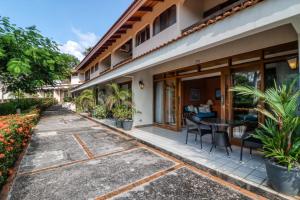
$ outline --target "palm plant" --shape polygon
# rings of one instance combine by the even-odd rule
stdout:
[[[92,89],[87,89],[82,92],[81,92],[80,96],[76,98],[76,107],[77,107],[82,111],[92,111],[93,107],[94,109],[95,103],[94,94]]]
[[[264,92],[253,87],[243,86],[237,86],[231,89],[231,91],[237,92],[238,95],[250,96],[258,98],[265,104],[265,107],[259,106],[255,109],[267,118],[265,124],[260,123],[260,128],[258,128],[253,136],[261,140],[263,144],[263,148],[265,156],[273,160],[280,165],[288,167],[289,170],[295,167],[300,167],[300,137],[298,132],[300,127],[300,118],[297,114],[297,111],[299,104],[300,91],[297,87],[298,79],[294,79],[292,82],[279,85],[275,82],[273,87],[268,89]]]
[[[111,94],[107,96],[106,100],[106,104],[109,109],[111,109],[115,106],[126,105],[130,106],[131,104],[131,99],[132,95],[130,91],[128,89],[124,89],[120,88],[120,86],[116,83],[112,83],[107,85],[107,87],[111,89]]]

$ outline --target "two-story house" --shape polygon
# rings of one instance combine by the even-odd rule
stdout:
[[[182,116],[185,111],[197,108],[197,111],[206,109],[209,104],[211,113],[225,119],[246,119],[254,121],[262,121],[261,117],[253,110],[255,103],[253,99],[244,99],[229,92],[229,88],[237,84],[244,84],[263,89],[271,86],[274,80],[278,82],[283,82],[291,75],[299,74],[298,62],[299,58],[300,24],[300,0],[181,0],[136,0],[115,23],[75,69],[82,84],[72,90],[75,95],[86,88],[93,88],[97,91],[103,89],[106,84],[113,81],[121,84],[132,89],[134,102],[137,108],[141,113],[135,115],[134,122],[136,126],[155,125],[180,131],[182,124]]]

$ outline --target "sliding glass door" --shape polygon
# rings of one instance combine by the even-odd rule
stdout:
[[[154,119],[155,123],[160,124],[164,124],[164,81],[159,81],[161,82],[156,82],[155,85],[154,89],[155,95],[155,115]]]
[[[173,129],[178,129],[178,125],[177,127],[178,121],[177,116],[179,106],[178,105],[178,101],[176,101],[180,98],[176,98],[178,89],[177,83],[176,79],[167,79],[169,80],[164,80],[155,82],[154,85],[154,102],[155,106],[154,115],[154,120],[155,124],[160,125],[161,125],[168,128],[169,127]]]
[[[233,106],[232,104],[233,112],[233,119],[247,121],[256,124],[259,122],[258,115],[257,111],[253,110],[255,109],[259,103],[257,98],[247,96],[239,95],[235,92],[233,94]],[[232,74],[232,78],[233,86],[240,85],[245,86],[254,87],[258,89],[261,89],[261,73],[259,69],[256,70],[252,68],[246,71],[245,69],[233,72]]]

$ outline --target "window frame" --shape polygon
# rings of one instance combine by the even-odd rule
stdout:
[[[136,47],[142,44],[147,41],[151,38],[151,35],[150,24],[148,24],[139,31],[137,33],[135,37],[135,45]],[[143,41],[142,36],[143,32],[145,35],[144,34],[145,38]],[[141,42],[138,42],[139,41]]]
[[[178,5],[174,4],[171,6],[160,14],[160,15],[155,18],[153,22],[153,33],[152,31],[153,36],[154,36],[165,30],[173,25],[177,23],[177,6]],[[174,11],[174,13],[173,13],[172,11]],[[174,14],[174,16],[172,15]]]
[[[91,75],[90,69],[88,70],[84,73],[85,77],[85,81],[91,80],[90,79],[90,73]]]

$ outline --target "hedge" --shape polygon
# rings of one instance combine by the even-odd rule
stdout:
[[[0,103],[0,115],[16,114],[16,112],[17,108],[21,109],[22,113],[27,112],[33,109],[34,108],[39,108],[44,109],[41,107],[46,107],[55,103],[55,100],[51,98],[23,98],[25,99],[12,100],[8,102],[4,103]]]
[[[40,100],[36,105],[31,106],[32,110],[25,114],[20,115],[18,114],[14,114],[10,115],[0,116],[0,190],[5,183],[9,175],[11,175],[13,166],[19,155],[27,144],[31,136],[32,131],[32,127],[36,124],[39,118],[41,111],[55,103],[55,101],[49,99]]]

